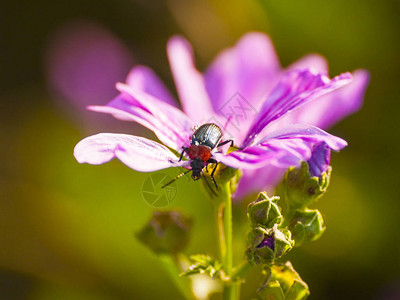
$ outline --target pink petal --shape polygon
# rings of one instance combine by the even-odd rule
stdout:
[[[272,43],[268,36],[261,33],[253,32],[245,35],[238,41],[235,47],[227,49],[220,53],[205,73],[206,86],[215,110],[218,111],[235,93],[239,93],[255,106],[260,97],[265,95],[273,80],[277,76],[280,71],[280,64]]]
[[[134,87],[119,83],[116,87],[121,91],[121,95],[117,97],[105,106],[90,106],[89,109],[99,112],[110,113],[118,119],[135,121],[152,130],[164,144],[178,151],[189,142],[190,137],[192,133],[193,123],[182,111]]]
[[[190,45],[183,37],[175,36],[168,41],[167,52],[176,87],[180,98],[183,109],[197,124],[202,124],[208,120],[214,113],[205,86],[204,80],[202,74],[195,68],[193,56],[193,51]]]
[[[179,109],[161,101],[151,95],[145,93],[140,90],[134,88],[121,83],[117,83],[117,89],[130,95],[148,112],[157,120],[160,121],[159,126],[164,126],[163,130],[171,130],[180,137],[184,144],[186,143],[187,135],[191,136],[193,129],[194,124],[192,120],[183,112]],[[179,150],[181,147],[179,145]]]
[[[311,119],[309,123],[322,128],[328,128],[349,115],[354,113],[360,109],[363,103],[365,92],[369,82],[369,71],[360,69],[353,72],[353,81],[348,85],[330,94],[326,95],[320,100],[317,102],[321,103],[321,107],[316,107],[313,112],[313,116],[320,116],[313,119]],[[301,110],[301,120],[305,120],[305,112]],[[322,104],[323,102],[327,103]]]
[[[258,193],[262,191],[272,192],[277,184],[279,183],[287,169],[285,168],[280,168],[270,165],[269,165],[259,169],[246,169],[242,170],[242,176],[234,196],[235,199],[241,199],[246,196],[253,193]]]
[[[307,69],[312,69],[319,73],[328,74],[328,65],[326,59],[322,56],[318,54],[309,54],[301,58],[286,68],[286,71],[300,70]]]
[[[261,102],[270,91],[279,79],[280,66],[279,61],[272,43],[267,35],[256,32],[245,34],[233,48],[227,49],[220,53],[205,73],[205,79],[207,91],[211,99],[215,111],[226,119],[231,118],[226,130],[240,143],[245,137],[246,132],[261,106]]]
[[[267,127],[269,131],[277,128],[281,128],[294,123],[301,123],[310,124],[325,129],[330,127],[344,118],[360,109],[362,105],[365,91],[369,81],[369,72],[361,69],[353,72],[353,79],[351,83],[329,94],[323,96],[317,101],[313,101],[312,103],[308,103],[296,110],[289,113],[276,122]]]
[[[225,156],[218,153],[214,154],[217,160],[233,168],[248,169],[259,169],[268,165],[271,165],[282,168],[287,168],[298,164],[301,160],[305,160],[311,157],[311,150],[309,145],[301,139],[270,139],[269,141],[262,144],[258,144],[245,149],[232,152]]]
[[[235,193],[234,197],[238,199],[242,198],[249,194],[261,191],[266,191],[268,192],[273,191],[277,184],[282,180],[283,176],[287,169],[274,166],[275,165],[268,165],[259,169],[243,169],[241,178],[237,189]],[[330,162],[330,156],[331,148],[325,143],[313,144],[311,158],[307,160],[311,176],[320,176],[321,173],[327,170]],[[344,144],[340,139],[330,145],[335,147],[339,146],[340,147],[344,145]],[[287,136],[283,131],[280,137]],[[322,129],[317,131],[322,132]],[[300,133],[303,130],[299,130]],[[335,141],[338,138],[334,138]]]
[[[311,125],[301,124],[295,124],[290,126],[273,132],[263,138],[258,144],[262,144],[269,141],[271,139],[281,139],[300,138],[317,144],[323,142],[327,144],[332,150],[337,151],[342,149],[347,146],[347,142],[340,138],[330,134],[327,132],[317,127]]]
[[[232,152],[226,155],[219,153],[215,153],[214,156],[223,163],[234,168],[249,169],[258,169],[270,165],[280,168],[286,168],[297,165],[302,161],[307,161],[311,156],[313,148],[322,142],[326,143],[332,150],[338,151],[347,145],[346,141],[332,135],[316,127],[304,125],[296,125],[289,128],[273,133],[258,143],[245,149]]]
[[[79,163],[87,163],[96,165],[105,163],[116,157],[129,167],[135,170],[143,172],[150,172],[174,166],[179,166],[186,162],[178,163],[171,163],[177,161],[177,157],[166,147],[156,142],[145,138],[129,135],[121,134],[101,133],[86,138],[81,141],[75,146],[74,155]]]
[[[146,66],[138,65],[133,68],[128,75],[126,81],[128,85],[140,90],[157,98],[173,106],[178,106],[174,98],[157,75],[154,73],[155,72]]]
[[[293,71],[286,74],[269,96],[262,107],[258,115],[254,121],[243,144],[244,147],[248,146],[255,138],[269,123],[282,117],[290,111],[308,102],[328,93],[345,85],[351,81],[351,74],[347,73],[342,74],[336,77],[331,80],[326,76],[322,74],[316,74],[309,70],[304,70],[302,71]]]
[[[151,119],[151,116],[149,114],[139,108],[131,106],[126,100],[123,100],[123,98],[129,98],[129,95],[121,94],[113,100],[106,106],[88,106],[88,109],[92,111],[111,114],[111,115],[120,120],[127,121],[135,121],[154,132],[158,136],[162,137],[166,140],[164,144],[168,145],[177,139],[173,137],[168,137],[165,133],[157,129],[152,122],[146,120]]]

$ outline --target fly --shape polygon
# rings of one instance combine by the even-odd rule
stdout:
[[[210,176],[217,190],[219,189],[214,177],[214,174],[218,165],[218,161],[212,157],[211,151],[216,148],[230,143],[233,147],[233,140],[229,139],[222,142],[222,136],[223,136],[221,128],[217,125],[213,123],[208,123],[202,125],[195,130],[191,138],[189,147],[183,147],[179,160],[180,162],[182,159],[184,154],[186,153],[191,161],[190,163],[191,169],[181,174],[163,186],[163,188],[167,186],[187,173],[193,171],[191,176],[193,180],[199,180],[203,172],[203,168],[207,168],[208,164],[215,164]],[[208,186],[207,179],[206,181]]]

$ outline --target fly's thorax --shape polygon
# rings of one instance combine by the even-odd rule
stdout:
[[[204,162],[208,161],[211,157],[211,148],[207,146],[205,146],[199,145],[201,146],[194,145],[190,145],[188,153],[190,159],[192,160],[199,159],[203,162]]]

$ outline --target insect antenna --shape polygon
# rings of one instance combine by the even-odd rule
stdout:
[[[193,170],[191,169],[188,170],[180,174],[170,181],[162,186],[162,188],[164,188],[169,185],[173,183],[173,182],[177,180],[189,172]]]
[[[216,198],[218,196],[216,192],[213,190],[211,186],[207,180],[207,179],[203,172],[202,173],[203,177],[205,182],[206,182],[206,184],[209,189],[213,194]]]

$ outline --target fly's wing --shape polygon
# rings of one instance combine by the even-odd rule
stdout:
[[[222,138],[222,131],[216,124],[210,123],[208,124],[204,124],[199,127],[194,133],[191,139],[191,144],[196,145],[201,145],[211,147],[209,148],[214,149],[218,144]]]

